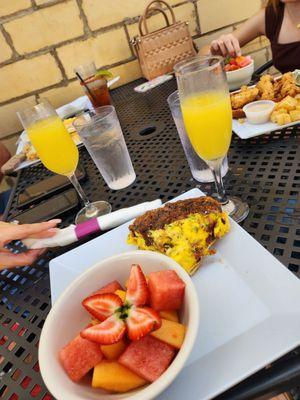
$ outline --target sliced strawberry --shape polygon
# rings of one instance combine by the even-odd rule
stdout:
[[[122,306],[122,301],[119,296],[113,293],[107,293],[103,294],[95,294],[88,297],[82,301],[82,304],[90,314],[99,320],[103,321],[114,313],[115,310]]]
[[[91,341],[96,342],[103,345],[108,345],[113,344],[121,340],[124,335],[126,331],[126,326],[124,321],[120,319],[115,315],[111,315],[111,316],[101,323],[87,328],[80,333],[81,337],[82,337]]]
[[[160,328],[161,324],[161,319],[156,311],[152,309],[147,307],[141,308],[137,307],[130,310],[129,315],[126,321],[129,339],[134,341],[140,339],[145,336],[152,331]]]
[[[143,272],[140,266],[134,263],[131,267],[130,275],[128,280],[127,287],[126,297],[125,301],[129,302],[131,305],[140,306],[146,304],[149,298],[149,292],[147,282]]]

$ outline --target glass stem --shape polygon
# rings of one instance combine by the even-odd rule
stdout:
[[[223,205],[227,203],[228,203],[228,199],[226,195],[225,190],[223,183],[221,171],[223,159],[220,159],[212,161],[207,162],[207,163],[213,174],[217,193],[217,200]]]
[[[75,173],[72,174],[68,176],[68,177],[70,181],[73,185],[84,204],[86,209],[85,214],[88,217],[92,217],[92,216],[97,214],[97,208],[89,201],[80,184],[75,174]]]

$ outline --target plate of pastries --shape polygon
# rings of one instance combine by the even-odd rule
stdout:
[[[295,125],[300,122],[300,88],[296,83],[295,73],[289,72],[275,78],[268,74],[262,76],[256,85],[252,86],[242,86],[240,90],[230,94],[233,118],[233,130],[241,139],[246,139],[290,126]],[[258,118],[252,118],[252,115],[262,115],[264,109],[267,114],[264,119]],[[268,112],[265,110],[269,108]]]

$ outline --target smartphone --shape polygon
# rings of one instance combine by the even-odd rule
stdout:
[[[25,211],[10,218],[10,221],[16,220],[20,223],[33,223],[45,221],[49,220],[62,214],[65,212],[70,210],[77,206],[79,201],[76,191],[72,188],[51,198],[46,200],[39,204],[30,208]]]
[[[65,188],[72,185],[68,178],[62,175],[55,174],[37,183],[27,187],[23,191],[18,194],[17,205],[15,206],[19,209],[24,208],[36,202],[49,197],[54,193],[60,191]],[[85,176],[85,171],[79,167],[76,171],[76,176],[78,180],[82,180]]]

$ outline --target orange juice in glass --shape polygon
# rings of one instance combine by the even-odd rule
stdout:
[[[214,56],[197,56],[188,59],[177,64],[174,68],[176,75],[181,106],[185,127],[195,152],[207,163],[213,174],[217,191],[215,197],[222,204],[222,209],[238,222],[246,218],[249,212],[249,208],[247,204],[237,197],[233,196],[227,196],[224,187],[221,174],[221,169],[222,163],[229,149],[232,132],[232,115],[230,99],[225,72],[223,69],[223,61],[222,57]]]
[[[104,201],[90,202],[84,192],[76,177],[75,172],[79,158],[79,154],[78,149],[63,123],[52,106],[47,100],[43,100],[41,103],[17,113],[19,118],[27,132],[28,136],[38,155],[45,167],[54,172],[68,177],[80,197],[84,203],[84,208],[79,211],[74,222],[79,223],[91,219],[110,212],[111,208],[110,204]]]

